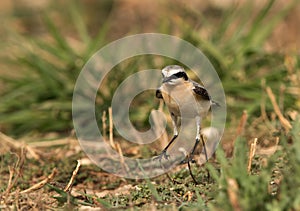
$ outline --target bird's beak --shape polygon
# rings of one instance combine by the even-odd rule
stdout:
[[[177,77],[173,75],[170,76],[163,79],[163,83],[165,83],[171,81],[172,79],[176,79]]]
[[[163,79],[163,83],[169,82],[171,79],[172,78],[168,77]]]

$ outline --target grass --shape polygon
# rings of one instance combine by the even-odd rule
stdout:
[[[36,160],[25,158],[25,165],[19,166],[17,160],[22,159],[23,154],[5,154],[1,156],[1,175],[8,175],[7,166],[15,169],[16,182],[11,190],[23,190],[29,188],[50,173],[53,166],[58,169],[57,177],[47,185],[41,187],[43,206],[74,207],[72,208],[83,206],[112,208],[116,209],[144,208],[184,209],[237,210],[251,210],[255,209],[266,210],[299,210],[299,180],[297,176],[300,172],[299,163],[299,142],[300,122],[298,117],[293,123],[293,128],[289,133],[280,135],[280,145],[275,147],[281,148],[271,155],[256,154],[252,162],[251,171],[247,172],[248,153],[249,149],[246,138],[241,136],[236,139],[232,158],[227,158],[223,149],[219,147],[214,161],[213,159],[204,167],[192,166],[197,180],[202,182],[197,186],[193,183],[186,168],[181,167],[169,173],[178,183],[174,183],[165,176],[160,176],[150,180],[126,180],[112,176],[90,165],[83,165],[75,178],[72,192],[65,192],[64,189],[76,165],[76,160],[82,158],[84,154],[75,154],[67,158],[66,156],[62,163],[60,158],[52,158],[51,165],[43,165],[43,159]],[[28,194],[21,194],[17,192],[10,192],[7,198],[3,193],[2,198],[8,204],[21,205],[19,200],[29,200],[36,191]],[[8,176],[3,178],[1,186],[4,193],[5,193]],[[206,168],[208,169],[212,178],[208,180]],[[67,147],[63,150],[63,154],[71,152]],[[50,195],[52,199],[51,203],[45,199]],[[38,206],[38,201],[33,200],[33,205]],[[42,165],[41,169],[37,170],[37,165]],[[40,175],[40,179],[33,180]],[[18,172],[23,172],[19,176]]]
[[[67,12],[71,18],[77,40],[75,45],[70,43],[61,31],[61,27],[57,26],[50,14],[45,13],[41,14],[42,22],[49,35],[50,40],[16,35],[17,45],[9,46],[19,49],[13,58],[8,58],[14,67],[19,69],[18,77],[2,76],[0,78],[6,88],[1,91],[0,116],[0,124],[5,126],[6,131],[13,135],[20,135],[34,131],[47,132],[52,131],[67,132],[72,129],[71,110],[71,102],[74,85],[77,77],[83,66],[90,56],[107,43],[110,20],[102,24],[94,36],[89,36],[89,31],[78,4],[69,4]],[[250,2],[242,8],[233,8],[226,11],[220,11],[223,20],[214,28],[215,22],[213,18],[206,17],[193,10],[184,7],[179,11],[177,6],[174,12],[182,13],[191,17],[172,20],[179,28],[182,33],[181,37],[199,47],[210,59],[217,71],[222,81],[228,100],[229,113],[235,113],[239,115],[243,110],[247,110],[250,115],[258,116],[260,112],[260,101],[255,100],[262,97],[261,86],[262,80],[274,90],[279,90],[280,84],[276,81],[280,81],[288,87],[290,82],[287,78],[287,71],[284,65],[285,55],[274,52],[270,53],[263,50],[263,44],[272,33],[277,23],[284,18],[297,1],[292,1],[283,8],[275,15],[270,15],[270,11],[275,2],[270,0],[254,14],[255,7]],[[172,64],[177,62],[155,56],[140,56],[123,62],[114,68],[112,72],[117,74],[111,74],[107,77],[107,81],[114,81],[114,83],[106,83],[104,89],[98,93],[98,111],[101,115],[103,110],[107,110],[111,101],[112,94],[121,82],[129,75],[143,68],[159,68],[167,64]],[[284,104],[294,109],[295,98],[291,95],[285,95]],[[194,21],[187,22],[187,20],[196,20],[200,17],[204,25],[199,29],[194,27]],[[202,38],[200,31],[204,28],[211,32],[208,39]],[[132,111],[138,110],[131,115],[138,119],[141,113],[135,106]],[[173,33],[172,29],[164,26],[162,31],[169,34]],[[148,103],[142,110],[149,110],[149,106],[156,107]],[[236,18],[239,17],[247,17],[247,14],[253,18]],[[233,29],[230,25],[236,25]],[[267,103],[267,109],[271,108]],[[146,97],[150,97],[149,93]]]
[[[73,23],[76,28],[80,43],[86,47],[81,51],[72,46],[61,32],[60,28],[55,24],[52,17],[48,14],[41,14],[43,23],[48,32],[50,37],[50,41],[37,38],[32,38],[22,37],[17,41],[26,44],[19,46],[20,52],[13,59],[8,58],[10,62],[17,66],[21,72],[17,78],[12,78],[9,76],[1,76],[1,80],[5,83],[6,89],[1,92],[2,98],[0,108],[1,113],[0,118],[0,124],[5,124],[6,130],[17,135],[36,130],[41,132],[54,131],[69,131],[72,127],[71,116],[73,90],[76,79],[84,64],[87,60],[95,51],[106,43],[105,38],[108,26],[104,24],[93,38],[88,35],[88,30],[81,15],[73,4],[70,4],[69,14]]]
[[[265,50],[264,45],[272,34],[275,28],[297,4],[297,1],[290,1],[274,15],[273,11],[276,1],[269,0],[258,8],[250,1],[241,7],[236,6],[226,9],[210,7],[203,13],[178,3],[171,5],[172,10],[168,9],[168,23],[163,16],[158,26],[159,32],[173,34],[179,30],[179,36],[200,48],[209,58],[217,70],[223,83],[227,98],[228,116],[226,132],[222,142],[213,158],[204,166],[193,165],[192,169],[199,185],[193,183],[188,171],[184,166],[177,167],[168,174],[179,183],[173,183],[165,174],[154,179],[138,180],[123,179],[107,173],[90,163],[84,164],[86,157],[74,140],[73,136],[58,140],[52,145],[46,142],[59,136],[68,136],[73,128],[71,103],[74,84],[83,65],[95,51],[110,41],[112,18],[101,20],[101,26],[92,32],[86,20],[87,15],[79,1],[75,4],[69,3],[64,15],[55,16],[55,7],[47,12],[40,12],[41,22],[46,36],[36,37],[10,30],[10,34],[14,41],[7,44],[11,51],[1,60],[10,68],[16,69],[14,74],[1,74],[0,129],[11,137],[0,135],[0,208],[21,209],[76,209],[83,206],[107,209],[223,210],[300,210],[299,152],[300,148],[299,102],[300,60],[299,55]],[[100,123],[102,112],[109,107],[112,94],[118,86],[127,76],[144,68],[156,68],[176,62],[162,57],[149,55],[129,59],[114,67],[113,72],[119,74],[109,74],[106,79],[115,83],[106,83],[97,97],[97,117]],[[148,125],[148,111],[158,106],[158,101],[153,101],[152,93],[148,92],[136,98],[130,109],[131,120],[137,128],[145,129]],[[275,95],[280,114],[292,125],[292,129],[286,129],[266,91],[269,86]],[[153,149],[148,147],[135,151],[124,147],[124,153],[140,157],[152,156]],[[257,152],[251,162],[251,171],[246,170],[249,159],[249,144],[254,138],[258,138]],[[64,191],[76,166],[77,159],[83,162],[78,172],[73,175],[74,179],[71,191]],[[237,126],[243,110],[247,111],[248,117],[246,124]],[[72,37],[61,27],[60,23],[71,23],[65,28],[73,33]],[[122,138],[115,134],[114,138],[122,144]],[[110,7],[106,1],[100,8]],[[49,176],[52,172],[56,172],[53,178]],[[207,170],[212,177],[207,179]],[[32,189],[37,184],[41,184],[38,188]],[[18,137],[20,141],[9,138]],[[54,137],[49,132],[56,132]]]

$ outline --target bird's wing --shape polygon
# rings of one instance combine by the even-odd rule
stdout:
[[[162,93],[159,87],[156,91],[156,97],[160,99],[163,99]]]
[[[214,106],[220,107],[220,104],[217,102],[213,100],[211,100],[211,98],[208,93],[206,89],[204,87],[197,83],[193,81],[192,80],[193,85],[193,89],[194,93],[206,100],[207,100],[211,101],[211,105]]]
[[[197,83],[193,81],[192,80],[193,86],[193,90],[195,94],[199,96],[205,100],[210,100],[210,97],[207,91],[204,87]]]

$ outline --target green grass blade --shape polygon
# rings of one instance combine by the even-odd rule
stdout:
[[[89,42],[85,52],[85,60],[86,60],[94,53],[102,47],[106,42],[107,35],[108,31],[110,28],[110,22],[108,21],[104,23],[98,31],[97,35]]]
[[[79,35],[84,43],[90,43],[91,39],[88,32],[87,26],[84,21],[82,16],[79,10],[80,7],[82,7],[79,2],[80,1],[74,1],[70,4],[69,5],[70,9],[70,13],[72,18],[73,23],[76,28]]]
[[[48,15],[47,14],[43,16],[43,19],[45,23],[47,28],[52,36],[55,40],[57,44],[60,49],[67,52],[71,55],[74,55],[75,52],[74,51],[69,45],[64,36],[60,33],[58,28],[57,27]]]
[[[61,50],[54,46],[53,45],[52,43],[44,42],[46,41],[36,40],[36,39],[31,41],[39,48],[50,54],[55,57],[61,61],[70,61],[72,59],[71,55],[70,55],[66,52]]]

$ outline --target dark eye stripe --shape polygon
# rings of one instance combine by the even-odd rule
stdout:
[[[178,78],[184,78],[184,80],[188,80],[188,77],[186,73],[184,72],[179,72],[173,75],[176,76]]]

